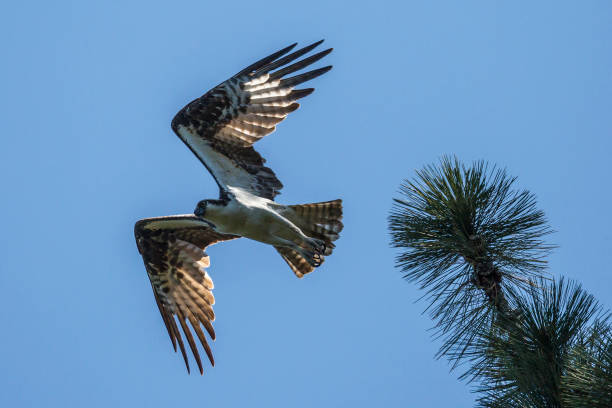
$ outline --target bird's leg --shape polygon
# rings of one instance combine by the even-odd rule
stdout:
[[[308,254],[308,256],[304,256],[307,260],[312,266],[317,267],[321,265],[323,261],[323,256],[326,250],[326,246],[325,241],[314,238],[308,238],[304,240],[304,242],[308,248],[304,248],[304,252]]]
[[[301,255],[311,266],[316,267],[320,266],[323,261],[323,256],[325,248],[325,244],[323,241],[306,237],[307,238],[302,240],[299,244],[295,242],[288,240],[283,240],[283,246],[287,247],[295,251]]]
[[[306,242],[310,249],[316,253],[320,255],[324,254],[326,249],[326,245],[325,241],[319,239],[313,238],[307,238]]]
[[[326,248],[325,241],[315,238],[308,237],[298,228],[292,224],[289,228],[283,232],[284,238],[276,235],[276,239],[284,241],[284,245],[299,253],[311,266],[316,267],[320,266],[323,262],[323,258]]]

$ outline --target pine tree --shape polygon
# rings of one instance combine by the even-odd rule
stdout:
[[[612,406],[610,326],[598,303],[578,285],[564,280],[552,281],[545,273],[545,257],[553,247],[543,240],[551,232],[543,212],[537,209],[535,196],[527,191],[514,189],[516,179],[482,161],[466,167],[455,158],[444,157],[438,165],[431,165],[417,172],[416,178],[403,182],[389,218],[392,245],[401,250],[395,261],[407,280],[417,282],[429,301],[428,311],[435,323],[436,334],[444,339],[438,355],[450,359],[453,369],[463,362],[468,367],[460,377],[474,382],[480,406],[495,407],[557,407]]]

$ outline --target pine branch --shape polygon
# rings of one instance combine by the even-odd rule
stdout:
[[[418,172],[414,180],[405,180],[400,189],[402,199],[396,199],[389,220],[392,246],[403,249],[396,259],[396,264],[405,274],[405,278],[419,283],[430,302],[428,309],[436,324],[437,334],[446,339],[438,354],[445,355],[458,363],[482,330],[491,326],[498,314],[510,319],[515,315],[515,299],[519,293],[530,288],[534,280],[542,277],[545,264],[542,258],[553,248],[542,241],[543,237],[552,231],[547,227],[543,212],[536,209],[535,197],[527,191],[513,191],[514,178],[510,178],[505,171],[489,167],[482,160],[467,168],[455,158],[444,157],[438,166],[431,165]]]
[[[608,323],[608,317],[595,323],[581,342],[573,347],[570,353],[570,360],[566,374],[562,382],[562,399],[567,407],[590,407],[597,408],[612,407],[612,329]]]
[[[607,325],[606,318],[599,315],[600,307],[596,300],[578,285],[561,280],[545,286],[543,290],[532,288],[526,296],[517,299],[516,308],[522,318],[495,324],[490,330],[481,334],[477,343],[470,350],[471,367],[467,374],[480,381],[475,390],[483,395],[478,401],[481,407],[539,407],[544,408],[559,407],[608,406],[604,405],[589,405],[584,399],[593,383],[579,384],[597,365],[592,363],[590,351],[581,354],[593,333],[593,321],[597,322],[595,327]],[[567,372],[574,373],[571,378],[567,379]],[[580,360],[587,364],[577,364]]]

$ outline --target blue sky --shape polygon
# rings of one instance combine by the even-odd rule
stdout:
[[[607,307],[612,307],[610,188],[612,141],[612,3],[607,1],[465,2],[264,2],[132,1],[112,2],[22,1],[4,5],[0,14],[2,148],[0,152],[3,228],[0,238],[1,338],[0,407],[256,406],[277,407],[388,407],[471,406],[475,398],[444,362],[432,359],[440,343],[430,338],[430,322],[415,286],[403,281],[393,266],[394,251],[389,247],[386,218],[400,181],[444,154],[455,154],[465,162],[484,158],[518,176],[518,186],[533,191],[556,233],[549,239],[560,247],[549,257],[551,273],[577,279]],[[345,228],[334,254],[320,270],[298,281],[273,249],[244,239],[211,248],[211,273],[216,285],[216,368],[206,368],[203,376],[187,374],[180,357],[172,351],[133,238],[133,224],[140,218],[190,212],[201,198],[216,198],[216,184],[200,164],[170,130],[170,119],[184,104],[259,58],[297,40],[304,45],[322,38],[336,50],[325,60],[335,68],[312,83],[318,90],[302,102],[302,107],[257,146],[286,187],[277,200],[288,204],[344,198]]]

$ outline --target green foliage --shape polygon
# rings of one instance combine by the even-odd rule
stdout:
[[[580,406],[584,405],[565,405],[563,399],[567,372],[573,369],[577,360],[576,350],[582,349],[593,332],[591,324],[601,309],[595,299],[578,285],[561,280],[539,288],[533,287],[522,297],[516,299],[516,311],[520,318],[509,321],[502,316],[491,329],[481,334],[469,353],[473,363],[468,373],[480,382],[475,390],[483,395],[478,401],[482,407],[551,407]],[[572,388],[575,396],[583,395],[583,388]],[[605,321],[600,318],[597,324],[602,325]]]
[[[392,246],[402,249],[396,260],[406,279],[418,282],[430,301],[428,309],[444,342],[438,354],[447,356],[451,361],[469,363],[469,369],[460,377],[475,381],[479,407],[612,407],[612,332],[608,315],[603,315],[597,301],[578,285],[570,282],[545,280],[543,258],[552,248],[542,240],[550,232],[543,213],[536,208],[535,198],[530,192],[513,190],[515,179],[508,177],[505,171],[489,167],[482,161],[467,167],[454,158],[444,157],[438,166],[428,166],[418,172],[415,180],[406,180],[401,187],[402,199],[397,199],[389,218]]]
[[[403,249],[396,259],[396,264],[405,274],[405,278],[419,283],[430,302],[428,309],[436,324],[437,333],[446,339],[439,353],[459,362],[478,334],[490,327],[497,315],[513,316],[517,297],[523,291],[531,287],[533,280],[541,277],[545,264],[542,259],[552,247],[543,242],[542,238],[552,231],[547,227],[543,212],[537,209],[535,197],[527,191],[513,190],[514,179],[508,176],[504,170],[491,168],[482,160],[467,168],[455,158],[444,157],[438,166],[431,165],[418,172],[415,180],[406,180],[400,188],[402,199],[396,199],[389,220],[392,246]]]
[[[588,407],[599,408],[612,407],[612,331],[607,319],[596,323],[585,338],[571,350],[567,371],[562,381],[562,398],[565,407]]]

